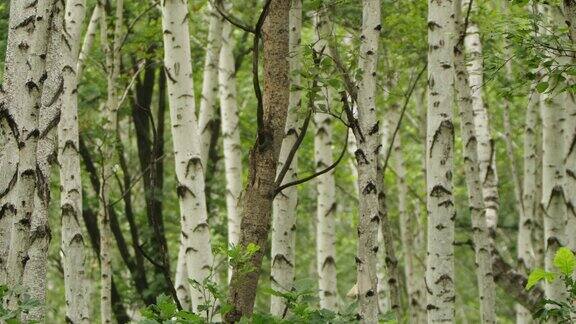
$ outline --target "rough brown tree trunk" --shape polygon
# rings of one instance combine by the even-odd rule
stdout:
[[[261,248],[248,261],[254,269],[245,275],[242,271],[241,266],[233,268],[229,297],[234,310],[227,314],[226,322],[237,322],[243,315],[250,316],[252,313],[260,271],[271,223],[272,204],[276,188],[275,184],[276,168],[284,133],[289,101],[289,77],[287,60],[289,55],[289,18],[290,0],[277,0],[271,2],[268,14],[263,26],[264,78],[263,110],[255,144],[250,153],[249,172],[248,182],[242,202],[242,213],[240,247],[245,248],[250,244],[254,244]]]

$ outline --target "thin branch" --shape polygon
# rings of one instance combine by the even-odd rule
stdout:
[[[347,151],[349,131],[346,131],[346,135],[345,142],[344,146],[338,158],[334,163],[323,170],[310,175],[304,178],[287,183],[279,187],[275,190],[274,197],[285,189],[294,186],[307,182],[315,178],[333,170],[341,162]]]
[[[215,8],[222,17],[231,24],[236,27],[247,32],[252,34],[256,34],[256,30],[253,28],[242,22],[238,19],[228,13],[222,4],[222,0],[216,0],[218,1],[210,0],[209,1],[213,8]]]
[[[138,245],[138,248],[143,256],[153,265],[161,270],[170,288],[170,292],[177,306],[178,310],[183,310],[183,308],[178,297],[175,287],[171,278],[170,270],[166,265],[166,260],[167,259],[163,258],[163,264],[158,263],[145,253],[143,246]]]
[[[409,89],[408,93],[406,94],[404,104],[402,108],[400,116],[397,123],[394,131],[390,139],[390,142],[386,153],[385,160],[382,171],[384,177],[386,171],[393,146],[395,138],[399,132],[400,126],[404,116],[411,97],[420,79],[424,73],[427,69],[427,65],[426,63],[419,73]]]
[[[267,0],[267,1],[260,15],[257,23],[255,28],[252,51],[253,51],[252,71],[253,75],[253,84],[255,93],[257,100],[257,130],[258,136],[262,141],[263,134],[262,134],[264,126],[264,111],[263,102],[262,91],[260,87],[259,76],[259,47],[261,34],[263,25],[267,15],[268,15],[270,5],[272,0]]]
[[[297,139],[293,145],[281,170],[278,175],[277,179],[275,181],[275,187],[279,187],[284,179],[286,174],[290,168],[292,162],[294,158],[297,151],[302,143],[308,129],[312,114],[312,110],[309,111],[303,124],[298,135]]]

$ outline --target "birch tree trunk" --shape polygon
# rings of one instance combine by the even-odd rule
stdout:
[[[271,289],[282,292],[288,292],[294,289],[295,270],[296,226],[297,186],[292,186],[277,195],[273,203],[272,228],[271,259],[272,264],[271,271]],[[299,134],[299,122],[298,114],[301,108],[301,98],[300,83],[301,58],[302,4],[301,0],[292,0],[289,15],[289,57],[288,61],[290,72],[290,91],[288,111],[284,137],[282,143],[278,162],[277,175],[280,173]],[[287,306],[284,298],[272,295],[271,300],[270,314],[282,317],[286,315]],[[285,183],[297,180],[297,154],[293,159],[283,181]]]
[[[228,241],[229,245],[236,245],[239,243],[240,231],[240,212],[238,205],[242,189],[242,154],[240,137],[239,118],[239,114],[237,100],[235,60],[233,53],[234,44],[234,40],[232,36],[232,27],[230,23],[226,21],[223,22],[222,41],[222,46],[220,54],[219,84],[220,90],[220,101],[222,124],[221,122],[223,140],[226,183],[226,204],[228,220]],[[229,269],[229,280],[231,275],[231,269]]]
[[[201,96],[198,121],[201,147],[201,159],[205,171],[208,163],[208,153],[213,134],[214,129],[213,125],[217,107],[218,87],[218,70],[220,53],[222,42],[222,31],[223,19],[214,8],[209,8],[209,26],[206,55],[205,60],[203,76],[202,92]]]
[[[565,93],[542,93],[540,99],[543,128],[543,153],[542,186],[542,199],[541,204],[544,214],[545,271],[554,271],[553,259],[557,249],[566,244],[565,228],[567,224],[567,213],[566,198],[564,190],[565,183],[564,146],[564,139],[565,105]],[[561,279],[545,285],[546,298],[557,301],[563,301],[566,297],[566,290]],[[548,80],[547,76],[542,80]]]
[[[428,223],[426,283],[428,293],[427,306],[427,315],[428,323],[453,322],[455,313],[454,302],[455,298],[454,275],[454,225],[455,211],[452,192],[453,188],[452,183],[454,147],[453,103],[454,97],[453,83],[454,79],[453,53],[456,33],[454,17],[454,2],[445,0],[440,1],[429,0],[428,19],[428,100],[427,123],[427,148],[426,152],[427,160],[427,191]]]
[[[474,116],[473,103],[470,86],[468,82],[469,77],[465,67],[464,50],[462,42],[458,41],[454,49],[454,58],[456,90],[460,110],[462,139],[464,146],[464,164],[472,226],[476,265],[476,273],[479,293],[480,317],[482,323],[496,323],[495,302],[495,286],[493,276],[489,233],[488,233],[481,180],[479,170],[478,145]],[[456,22],[460,41],[465,34],[465,23],[462,17],[462,10],[461,1],[458,1],[456,9]]]
[[[335,220],[337,207],[336,198],[334,172],[328,172],[318,177],[316,185],[317,196],[316,215],[317,222],[316,231],[316,269],[318,277],[320,308],[337,311],[338,305],[335,240]],[[317,172],[325,169],[333,163],[331,116],[327,112],[332,111],[332,89],[325,87],[321,89],[320,100],[315,104],[317,111],[314,115],[314,121],[316,132],[314,139],[314,159]],[[322,8],[314,15],[315,33],[316,39],[315,47],[317,52],[328,51],[328,38],[332,36],[332,26],[327,16],[326,8]]]
[[[414,219],[414,214],[408,211],[408,188],[406,176],[406,168],[403,153],[402,138],[400,130],[395,137],[393,145],[393,158],[394,168],[396,175],[396,181],[398,193],[398,211],[400,226],[400,235],[401,245],[404,252],[404,272],[409,305],[409,316],[411,323],[421,323],[424,319],[420,318],[420,314],[417,308],[421,307],[419,302],[420,294],[418,283],[419,279],[416,272],[415,265],[417,252],[416,254],[414,238],[416,234],[414,230],[417,219]],[[393,104],[391,108],[388,120],[399,121],[399,104]]]
[[[181,305],[184,310],[190,310],[192,309],[190,293],[190,289],[188,281],[189,276],[188,275],[186,267],[186,250],[185,246],[184,237],[181,235],[180,239],[179,252],[177,260],[177,264],[175,278],[175,283],[174,283],[178,299]]]
[[[538,83],[534,82],[531,88],[525,119],[523,154],[524,165],[523,174],[523,204],[524,212],[519,220],[517,247],[518,250],[517,257],[518,270],[520,274],[527,275],[528,271],[534,268],[535,264],[535,257],[533,249],[532,240],[533,223],[536,221],[536,213],[539,207],[536,190],[537,177],[538,159],[539,154],[537,149],[538,141],[537,139],[538,135],[537,127],[539,110],[540,95],[534,86]],[[517,323],[531,323],[532,319],[531,313],[519,304],[516,307],[516,315]]]
[[[13,293],[7,300],[7,307],[16,308],[22,289],[15,289],[22,286],[24,270],[29,257],[28,250],[30,246],[33,227],[34,196],[36,191],[36,169],[37,165],[36,152],[38,141],[40,135],[38,127],[41,102],[41,98],[46,70],[46,58],[49,33],[48,29],[53,5],[52,1],[43,0],[30,3],[21,1],[12,1],[10,5],[10,15],[5,85],[8,97],[6,112],[6,120],[18,145],[18,151],[13,153],[18,156],[18,167],[13,178],[15,185],[9,185],[7,195],[11,202],[6,206],[11,214],[11,227],[10,244],[7,262],[7,286]]]
[[[490,134],[489,117],[482,95],[484,82],[483,79],[483,60],[482,45],[480,37],[480,32],[477,25],[471,20],[469,21],[465,39],[465,48],[468,59],[467,67],[471,92],[472,104],[474,111],[474,121],[478,143],[478,153],[480,172],[480,178],[482,182],[484,205],[486,209],[486,220],[492,238],[495,234],[498,217],[499,201],[498,193],[497,189],[498,181],[495,162],[495,151],[494,142]],[[467,9],[469,0],[465,0],[462,7]],[[473,8],[477,5],[474,1],[472,4]]]
[[[318,177],[316,186],[317,194],[317,202],[316,215],[317,219],[316,234],[316,254],[316,266],[319,280],[318,284],[319,286],[320,308],[338,311],[337,276],[336,277],[335,220],[337,208],[334,173],[328,172]],[[325,113],[319,112],[314,115],[316,130],[314,142],[314,155],[316,171],[320,171],[325,169],[333,163],[331,116]],[[331,97],[330,99],[329,89],[324,89],[325,94],[323,104],[330,108]]]
[[[228,313],[226,318],[226,322],[236,322],[243,316],[248,316],[252,314],[258,281],[267,240],[271,224],[272,204],[276,186],[274,182],[282,141],[284,136],[290,92],[289,69],[287,62],[289,55],[289,20],[290,0],[277,0],[271,2],[262,30],[263,44],[263,74],[264,78],[263,105],[258,113],[258,136],[250,154],[250,164],[248,182],[243,196],[242,207],[241,234],[239,246],[246,249],[250,243],[261,248],[253,254],[249,262],[256,270],[247,274],[242,273],[242,269],[234,268],[231,280],[229,295],[231,304],[235,309]]]
[[[97,28],[100,21],[100,5],[96,5],[93,10],[86,32],[83,43],[78,56],[76,69],[77,81],[78,83],[80,80],[80,76],[84,75],[83,74],[83,69],[85,65],[85,62],[88,56],[88,53],[92,47],[95,37],[96,39]]]
[[[61,251],[64,274],[65,295],[67,308],[66,315],[72,323],[89,323],[88,290],[85,284],[86,279],[85,268],[85,249],[83,233],[79,221],[82,217],[82,191],[80,158],[78,150],[79,146],[79,136],[77,90],[79,75],[79,69],[78,54],[83,21],[85,16],[86,6],[85,0],[68,0],[66,4],[65,26],[71,48],[63,46],[63,58],[64,62],[63,79],[62,108],[58,132],[58,158],[60,169],[61,201]],[[85,38],[91,37],[89,32]]]
[[[359,202],[358,249],[356,261],[359,303],[358,316],[363,323],[377,323],[378,319],[377,270],[376,264],[378,245],[377,234],[380,223],[378,186],[381,175],[377,173],[380,144],[380,136],[379,123],[376,112],[376,75],[378,56],[378,46],[381,27],[381,4],[379,0],[363,0],[363,8],[359,67],[363,73],[358,85],[358,126],[354,131],[358,147],[355,153],[358,171],[358,186],[360,191]]]
[[[98,218],[100,233],[100,259],[101,263],[100,284],[100,311],[102,323],[112,323],[112,290],[111,243],[112,232],[110,226],[109,203],[111,183],[114,172],[113,167],[115,159],[115,145],[116,137],[113,135],[113,142],[105,143],[102,151],[101,170],[102,179],[99,192],[100,208]],[[105,0],[99,0],[101,40],[106,59],[107,83],[107,100],[105,108],[105,119],[104,130],[110,134],[117,134],[118,93],[117,84],[120,71],[121,60],[120,55],[121,29],[123,25],[123,0],[116,0],[114,34],[112,44],[108,39],[108,32],[107,17],[105,7]]]
[[[210,275],[213,264],[213,259],[209,227],[207,221],[204,175],[201,158],[201,146],[198,137],[193,137],[190,144],[190,134],[198,134],[198,127],[195,116],[190,44],[187,0],[167,0],[162,3],[163,28],[165,59],[164,57],[165,71],[168,81],[168,92],[178,188],[177,189],[180,203],[181,223],[185,249],[187,272],[191,279],[201,283]],[[193,310],[197,311],[200,305],[213,302],[213,296],[206,296],[210,300],[205,300],[204,294],[198,289],[191,287],[191,301]],[[212,314],[207,313],[206,317],[210,319]]]
[[[69,40],[64,29],[64,1],[52,1],[51,5],[48,26],[48,41],[45,61],[46,67],[46,78],[45,85],[42,91],[40,107],[38,115],[38,139],[36,151],[36,174],[32,218],[30,232],[30,245],[28,249],[27,260],[24,267],[23,282],[24,289],[31,298],[38,301],[41,306],[33,308],[27,313],[22,314],[23,322],[34,321],[42,321],[45,315],[47,266],[48,260],[48,249],[51,238],[51,234],[48,221],[50,198],[50,180],[52,165],[56,159],[56,127],[59,121],[62,104],[62,94],[64,85],[63,74],[66,67],[62,53],[62,49]]]

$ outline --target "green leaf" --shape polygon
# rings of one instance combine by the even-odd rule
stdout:
[[[548,89],[549,85],[549,83],[547,82],[541,82],[537,84],[536,89],[539,93],[543,93]]]
[[[553,281],[555,278],[554,274],[539,268],[535,268],[530,274],[528,278],[528,281],[526,285],[526,290],[529,290],[536,285],[539,281],[543,280],[548,281]]]
[[[560,247],[556,253],[553,262],[554,266],[558,268],[562,273],[566,275],[570,275],[574,270],[576,266],[576,258],[573,253],[570,249],[565,247]]]

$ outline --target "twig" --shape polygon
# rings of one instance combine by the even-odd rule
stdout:
[[[349,131],[347,131],[346,134],[345,143],[340,155],[334,163],[323,170],[310,175],[304,178],[290,182],[279,187],[275,190],[274,197],[285,189],[289,187],[298,185],[309,181],[334,169],[341,161],[345,155],[347,151]]]
[[[216,0],[218,1],[210,0],[209,0],[210,4],[214,7],[223,18],[236,27],[247,32],[252,34],[256,34],[256,30],[253,28],[242,22],[238,19],[237,19],[228,13],[225,8],[222,7],[222,0]]]
[[[412,84],[407,94],[406,93],[404,104],[402,108],[401,113],[391,138],[390,139],[390,143],[388,149],[386,153],[385,160],[382,171],[384,177],[386,171],[393,146],[395,138],[400,128],[401,123],[405,114],[410,99],[421,77],[427,69],[427,65],[426,63],[417,76],[415,80]]]
[[[155,261],[150,257],[146,254],[143,248],[143,245],[138,245],[138,249],[139,249],[141,254],[153,265],[158,268],[162,270],[164,276],[166,281],[168,282],[168,286],[170,287],[170,292],[175,302],[178,309],[179,310],[183,310],[183,308],[178,298],[176,290],[174,285],[172,281],[170,272],[165,263],[166,261],[165,256],[163,259],[163,263],[165,264],[161,264]]]

